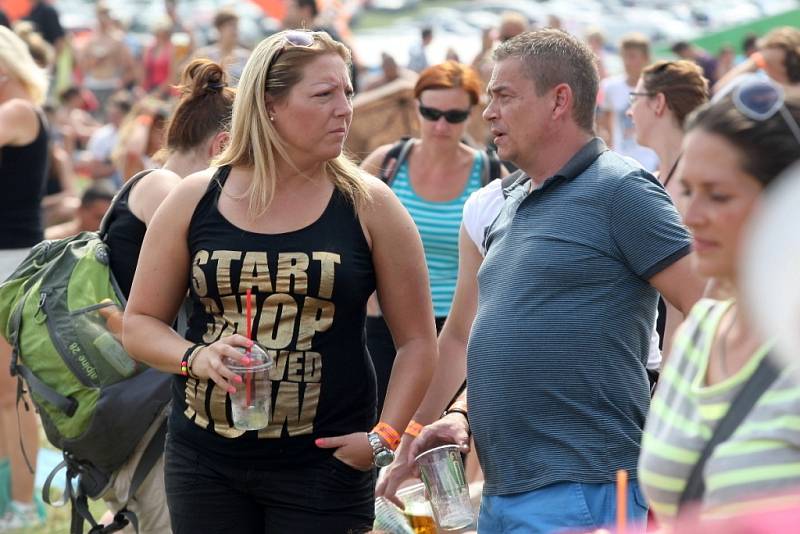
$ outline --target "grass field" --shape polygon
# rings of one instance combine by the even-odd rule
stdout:
[[[419,2],[415,8],[411,9],[396,11],[390,11],[368,10],[361,13],[354,22],[352,26],[353,30],[378,28],[389,26],[400,18],[412,18],[420,15],[432,8],[447,7],[456,4],[461,4],[465,0],[424,0]]]

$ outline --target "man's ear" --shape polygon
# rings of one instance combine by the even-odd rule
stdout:
[[[565,83],[557,84],[553,91],[554,100],[553,105],[553,112],[552,116],[554,120],[570,114],[570,108],[574,100],[574,96],[571,87]]]

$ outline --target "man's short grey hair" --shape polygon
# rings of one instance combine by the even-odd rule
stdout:
[[[520,60],[523,64],[526,77],[534,81],[537,95],[541,96],[558,84],[564,83],[570,86],[573,94],[573,117],[577,125],[587,132],[593,132],[599,80],[596,57],[591,49],[581,40],[561,30],[553,29],[544,29],[523,33],[499,45],[494,54],[494,60],[498,62],[511,58]]]

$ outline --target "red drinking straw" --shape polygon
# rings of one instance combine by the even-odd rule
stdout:
[[[248,339],[252,340],[252,313],[251,294],[251,290],[249,287],[246,291],[246,334]],[[246,388],[246,403],[249,408],[251,403],[252,391],[252,374],[249,370],[245,372]],[[246,349],[245,356],[250,357],[251,355],[250,349]]]

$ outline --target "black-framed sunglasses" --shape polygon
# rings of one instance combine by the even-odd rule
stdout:
[[[755,75],[744,79],[733,88],[732,99],[738,111],[752,120],[763,121],[767,120],[779,113],[797,141],[800,145],[800,126],[785,105],[785,94],[781,85]]]
[[[654,96],[654,94],[649,92],[637,92],[633,91],[629,93],[629,103],[632,105],[638,97],[650,97]]]
[[[315,32],[299,30],[288,30],[284,32],[283,38],[284,42],[280,49],[274,54],[269,63],[266,70],[267,80],[273,66],[279,57],[285,50],[287,46],[300,47],[312,47],[315,41]]]
[[[456,124],[464,122],[470,116],[471,110],[470,108],[463,110],[456,109],[446,110],[438,110],[440,109],[424,106],[420,101],[419,106],[420,115],[426,120],[434,122],[439,120],[442,116],[449,124]]]

